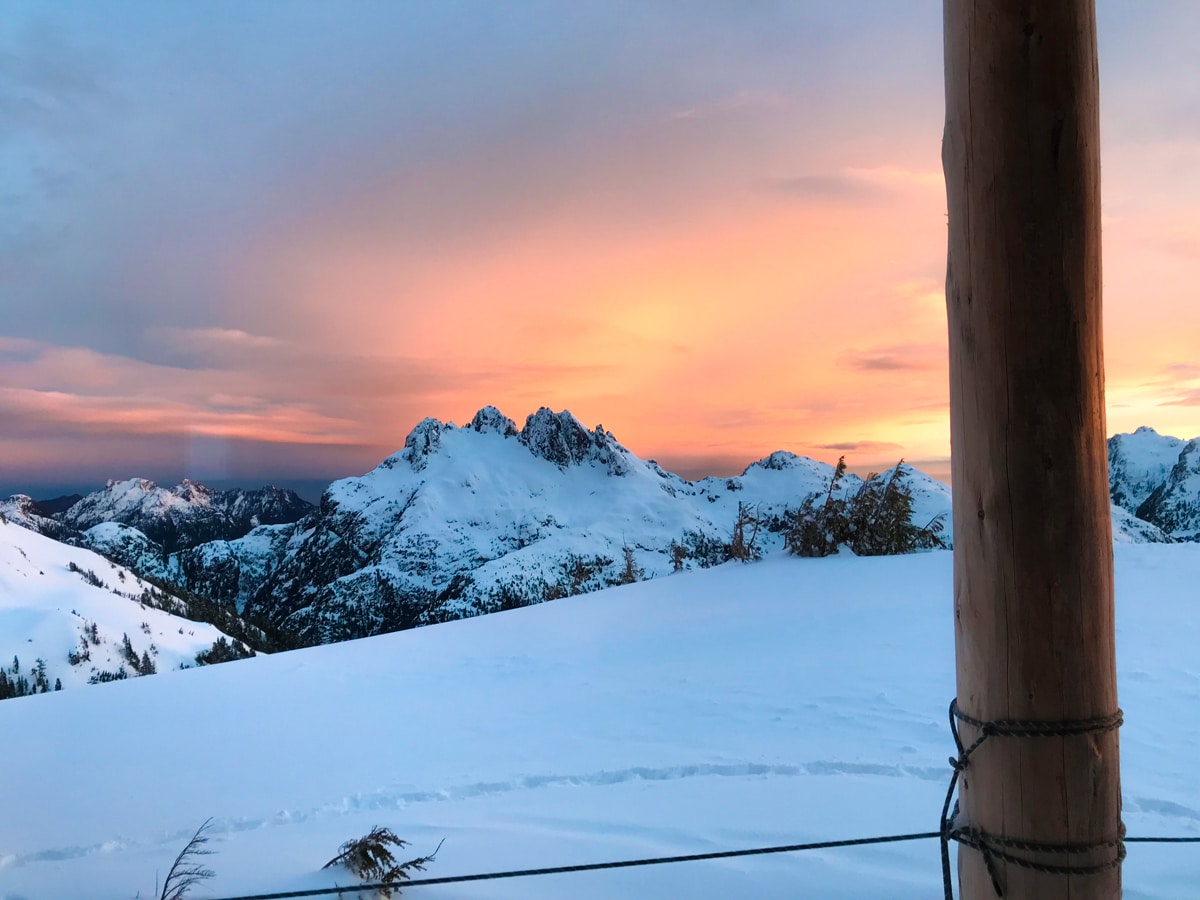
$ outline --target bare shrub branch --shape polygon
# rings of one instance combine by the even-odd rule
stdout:
[[[205,833],[210,826],[212,819],[208,818],[197,830],[177,856],[166,877],[159,900],[183,900],[191,889],[199,883],[215,876],[215,872],[201,864],[199,858],[214,853],[203,846],[210,840]]]

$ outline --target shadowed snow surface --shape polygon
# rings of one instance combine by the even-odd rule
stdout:
[[[893,558],[804,560],[775,555],[760,563],[688,573],[495,615],[209,668],[0,703],[0,793],[10,814],[0,817],[0,898],[128,898],[151,891],[195,826],[213,816],[210,865],[219,874],[197,897],[351,884],[348,873],[319,870],[341,842],[383,823],[425,852],[446,841],[429,874],[442,875],[935,829],[953,749],[944,714],[954,688],[950,553],[938,552]],[[1200,834],[1200,786],[1193,773],[1200,732],[1200,617],[1195,602],[1200,550],[1196,545],[1117,546],[1125,818],[1131,834]],[[418,896],[440,898],[787,897],[928,899],[941,891],[937,844],[929,842],[425,889]],[[1194,898],[1197,848],[1131,846],[1125,872],[1126,898]]]

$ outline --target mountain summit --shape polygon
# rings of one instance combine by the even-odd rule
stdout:
[[[247,611],[313,641],[335,640],[500,610],[725,560],[740,509],[762,523],[755,538],[757,551],[782,547],[781,516],[813,493],[825,497],[834,467],[780,452],[748,467],[742,476],[690,482],[638,457],[601,426],[589,429],[570,412],[542,408],[527,417],[522,429],[495,407],[485,407],[463,428],[431,418],[420,422],[408,436],[403,449],[363,476],[334,482],[323,494],[318,510],[295,525],[291,537],[276,546],[280,556],[257,568],[270,573],[246,603]],[[914,522],[949,512],[949,488],[907,467],[901,477],[915,495]],[[852,493],[862,480],[847,475],[840,490]]]

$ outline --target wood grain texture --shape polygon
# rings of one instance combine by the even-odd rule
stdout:
[[[1108,493],[1101,309],[1100,166],[1096,29],[1094,0],[944,0],[946,111],[943,157],[949,206],[948,301],[955,571],[954,580],[958,699],[962,710],[981,719],[1075,719],[1109,715],[1117,709],[1111,528]],[[962,820],[997,835],[1043,842],[1089,842],[1116,837],[1120,819],[1118,735],[989,740],[972,759],[961,786]],[[1010,900],[1096,900],[1121,896],[1120,869],[1089,876],[1049,875],[1000,863],[1002,883]],[[960,885],[964,900],[989,900],[995,896],[979,853],[965,848],[959,852]],[[1102,862],[1112,850],[1069,858],[1076,865]],[[1063,864],[1068,858],[1049,856],[1040,861]]]

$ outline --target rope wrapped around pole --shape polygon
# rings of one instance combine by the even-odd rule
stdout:
[[[955,794],[961,775],[968,767],[971,756],[992,737],[1019,738],[1062,737],[1104,733],[1121,728],[1124,713],[1119,709],[1110,716],[1057,722],[1011,719],[985,721],[962,712],[955,698],[949,705],[950,729],[957,748],[957,756],[949,759],[952,775],[943,806],[940,827],[942,865],[945,900],[954,900],[948,844],[953,841],[980,852],[997,897],[1003,897],[1004,893],[995,864],[996,859],[1022,867],[1049,874],[1072,875],[1098,874],[1120,865],[1126,856],[1124,824],[1120,826],[1119,833],[1111,839],[1088,843],[1046,843],[990,834],[975,826],[956,824],[959,812]],[[1018,855],[1012,851],[1036,854],[1082,855],[1105,849],[1114,850],[1112,858],[1099,864],[1084,865],[1043,863]],[[959,727],[960,721],[974,728],[980,733],[971,744],[964,746]]]

